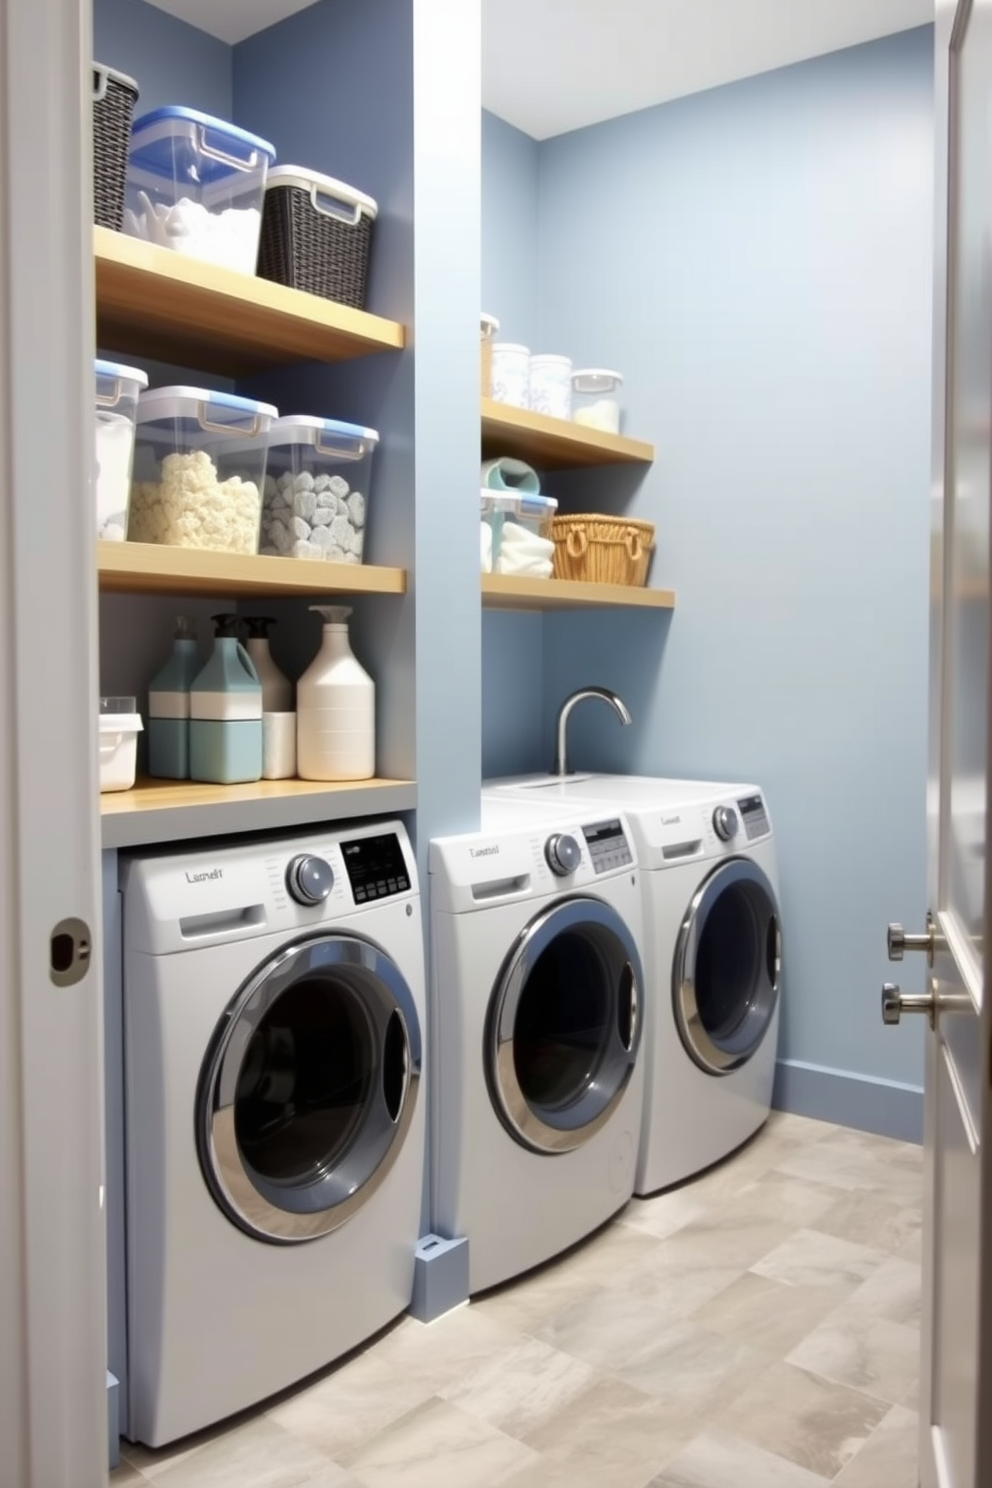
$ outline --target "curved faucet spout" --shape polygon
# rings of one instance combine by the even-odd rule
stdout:
[[[574,707],[581,701],[588,698],[597,698],[609,704],[617,714],[624,726],[632,723],[632,716],[622,699],[610,689],[594,686],[590,686],[576,691],[566,699],[559,710],[557,721],[556,752],[552,773],[562,778],[571,772],[567,763],[567,726],[569,717]]]

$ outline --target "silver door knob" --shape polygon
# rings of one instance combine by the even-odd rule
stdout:
[[[935,947],[935,933],[932,918],[928,912],[926,932],[922,934],[907,934],[901,924],[897,922],[889,923],[887,931],[887,951],[889,960],[895,962],[901,961],[906,951],[916,951],[925,953],[932,966]]]
[[[883,1024],[891,1026],[899,1024],[903,1013],[918,1013],[927,1015],[931,1030],[934,1026],[935,1010],[936,1004],[933,992],[921,994],[903,994],[898,985],[886,982],[882,987],[881,1006]]]

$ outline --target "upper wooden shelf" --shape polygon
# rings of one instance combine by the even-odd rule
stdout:
[[[590,583],[569,580],[527,578],[508,575],[486,574],[481,577],[483,607],[487,608],[532,611],[543,611],[597,607],[618,607],[672,610],[675,606],[675,596],[672,591],[614,584]]]
[[[483,456],[489,458],[505,455],[514,456],[543,469],[561,469],[625,463],[651,464],[655,454],[653,444],[613,434],[484,398],[481,405]]]
[[[260,556],[248,556],[161,545],[126,542],[97,541],[99,590],[108,593],[222,596],[356,594],[370,593],[400,595],[406,591],[406,572],[400,568]]]
[[[231,376],[298,361],[334,362],[404,347],[404,327],[398,323],[253,276],[234,272],[96,225],[94,232],[98,345],[123,353],[203,368]]]
[[[232,785],[210,785],[188,782],[143,779],[128,791],[100,795],[103,848],[120,848],[256,830],[289,829],[305,824],[410,810],[416,807],[416,784],[411,781],[378,778],[353,782],[315,782],[293,779]]]

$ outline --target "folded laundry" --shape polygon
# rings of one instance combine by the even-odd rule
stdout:
[[[534,495],[540,493],[540,479],[535,470],[523,461],[510,457],[504,457],[483,462],[481,469],[481,486],[490,490]]]

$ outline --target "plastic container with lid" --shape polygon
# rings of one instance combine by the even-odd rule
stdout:
[[[573,421],[588,427],[615,434],[620,432],[620,416],[619,389],[623,380],[619,372],[603,369],[581,369],[573,372],[571,379],[572,391]]]
[[[572,367],[571,359],[563,355],[541,354],[530,357],[529,366],[529,405],[531,410],[556,418],[567,420],[571,417],[571,389]]]
[[[372,462],[379,438],[376,430],[330,419],[301,415],[277,419],[268,432],[268,455],[261,529],[260,550],[263,554],[359,563],[363,558]]]
[[[134,463],[127,537],[132,541],[250,554],[257,552],[269,430],[278,412],[273,406],[240,396],[175,385],[143,393],[138,400]]]
[[[98,359],[94,362],[95,382],[95,459],[96,530],[98,538],[121,541],[125,539],[133,457],[136,408],[139,394],[149,384],[146,373],[138,369]]]
[[[275,157],[275,148],[263,139],[225,121],[186,107],[162,107],[138,118],[132,126],[124,220],[125,233],[248,275],[255,273],[267,172]]]
[[[551,577],[553,545],[549,537],[551,520],[557,511],[557,499],[526,493],[514,494],[482,488],[480,495],[481,528],[480,535],[480,564],[482,572],[504,573],[546,578]]]
[[[500,327],[499,319],[482,311],[480,318],[480,371],[481,393],[482,397],[490,397],[492,388],[492,355],[494,338]]]
[[[297,165],[283,165],[270,170],[266,183],[258,260],[259,276],[360,309],[365,307],[372,234],[378,210],[376,200],[338,180]]]
[[[502,342],[492,342],[492,385],[491,396],[496,401],[522,408],[529,408],[529,376],[530,354],[529,348],[521,344]]]
[[[124,791],[133,788],[136,776],[137,736],[144,728],[135,697],[106,697],[100,697],[99,732],[100,792]]]

